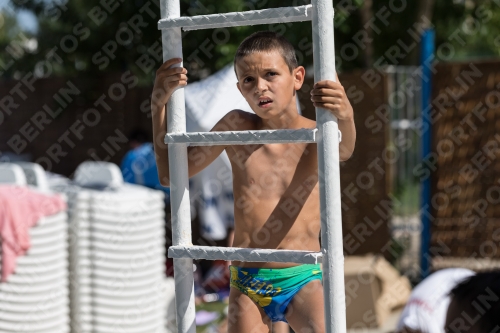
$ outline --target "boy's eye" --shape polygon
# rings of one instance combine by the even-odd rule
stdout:
[[[254,79],[251,77],[247,77],[245,78],[244,78],[243,82],[246,83],[250,82]]]
[[[275,72],[268,72],[269,77],[270,76],[274,76],[278,74]]]

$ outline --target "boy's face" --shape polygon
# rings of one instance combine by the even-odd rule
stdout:
[[[282,56],[278,51],[272,51],[268,52],[258,52],[248,55],[236,62],[236,71],[238,79],[238,88],[254,112],[260,117],[264,119],[271,119],[282,114],[287,108],[296,106],[295,91],[301,88],[304,78],[305,71],[303,67],[299,66],[290,73],[290,70]]]

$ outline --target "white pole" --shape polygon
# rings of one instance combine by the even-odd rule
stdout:
[[[186,144],[169,145],[169,159],[171,194],[172,226],[172,233],[173,245],[191,245],[191,221],[190,210],[187,148]],[[176,297],[177,325],[178,333],[196,333],[193,276],[193,264],[192,259],[174,259],[174,272]],[[186,132],[186,123],[184,89],[179,89],[173,93],[168,103],[168,133],[177,133]],[[163,57],[164,61],[173,58],[182,58],[182,36],[180,28],[162,30]],[[161,18],[169,18],[180,17],[180,7],[179,0],[161,0]]]
[[[319,131],[318,152],[318,158],[321,217],[321,235],[322,249],[324,253],[323,260],[323,280],[325,311],[325,319],[326,333],[346,333],[346,323],[343,244],[341,213],[341,200],[339,162],[339,147],[337,119],[328,110],[316,108],[317,126]],[[336,81],[335,70],[335,62],[333,20],[333,7],[332,0],[312,0],[313,10],[312,24],[313,28],[314,66],[315,82],[323,80]]]

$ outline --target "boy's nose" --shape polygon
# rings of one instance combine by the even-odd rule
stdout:
[[[261,78],[258,78],[257,81],[255,94],[259,94],[263,92],[268,90],[267,81]]]

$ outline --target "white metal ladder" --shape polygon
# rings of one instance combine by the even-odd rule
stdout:
[[[193,278],[193,259],[307,263],[318,263],[321,259],[323,266],[323,280],[325,311],[326,333],[346,333],[343,244],[341,218],[341,199],[339,169],[339,140],[337,120],[331,113],[323,109],[316,109],[317,129],[196,133],[186,133],[184,90],[180,89],[173,93],[168,103],[168,125],[165,143],[169,143],[169,150],[173,245],[169,249],[168,254],[174,261],[177,319],[178,333],[195,333],[195,312]],[[284,143],[288,142],[316,142],[318,149],[319,182],[321,215],[321,252],[196,246],[192,245],[190,207],[188,181],[187,145],[249,144]],[[180,0],[161,0],[161,18],[157,26],[162,30],[163,52],[163,59],[182,58],[182,47],[181,28],[186,30],[207,29],[284,22],[312,21],[313,30],[314,74],[315,81],[326,80],[336,81],[333,24],[333,7],[332,0],[312,0],[312,5],[242,12],[184,17],[180,17]]]

